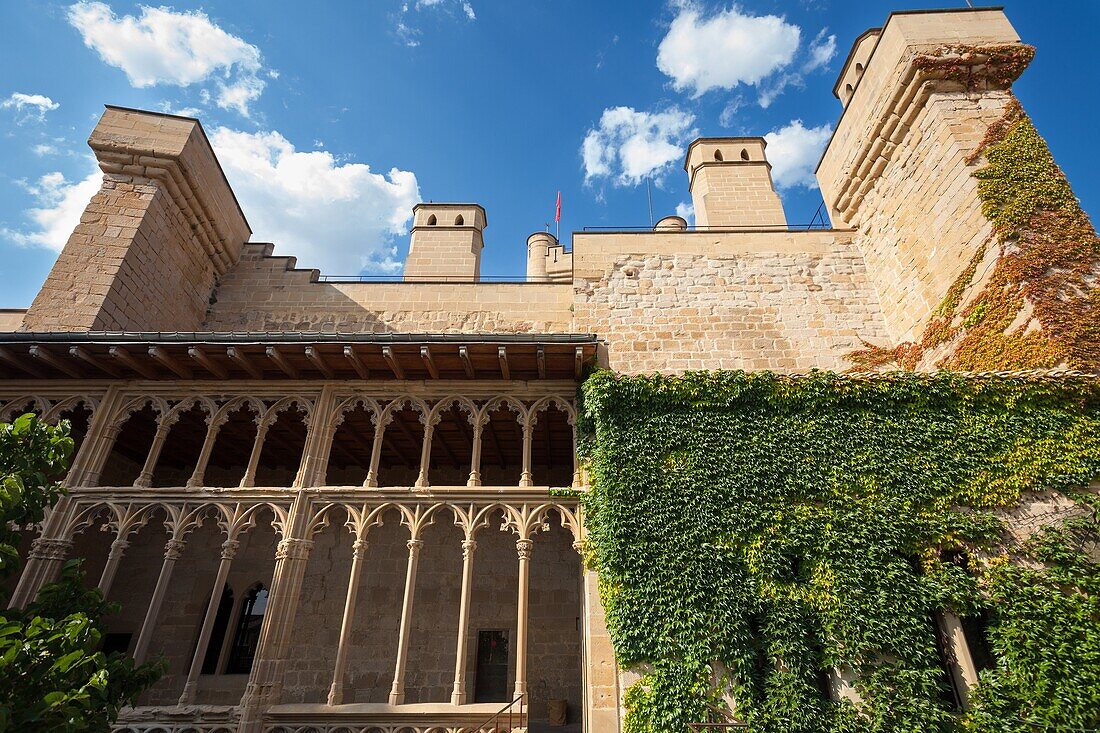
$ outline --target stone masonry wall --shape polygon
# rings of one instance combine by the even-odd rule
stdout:
[[[409,332],[476,332],[529,333],[569,332],[570,328],[572,291],[568,284],[504,284],[326,283],[316,282],[314,270],[293,270],[293,258],[269,257],[271,245],[248,245],[239,263],[222,281],[202,328],[213,331],[329,331],[364,333]]]
[[[930,98],[859,208],[859,233],[854,241],[864,256],[869,277],[879,293],[888,330],[893,341],[919,340],[924,325],[983,242],[991,246],[991,225],[982,212],[973,171],[978,164],[966,165],[965,158],[978,147],[990,124],[1001,118],[1010,99],[1007,93],[987,93],[977,97],[960,92],[935,94]]]
[[[183,239],[190,229],[178,207],[164,189],[154,181],[106,176],[101,190],[92,199],[44,285],[23,320],[21,331],[134,330],[195,330],[201,323],[215,276],[207,257]]]
[[[646,235],[632,240],[631,235],[579,235],[575,250],[576,329],[595,332],[607,339],[608,366],[627,373],[721,368],[802,371],[813,368],[845,369],[843,354],[859,346],[859,338],[874,339],[885,336],[877,295],[867,283],[863,260],[845,232],[782,232],[778,233]]]

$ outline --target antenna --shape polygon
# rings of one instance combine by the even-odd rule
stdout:
[[[647,175],[646,179],[647,191],[648,209],[649,215],[650,227],[653,227],[654,223],[653,216],[653,210],[652,197],[650,183],[650,179]]]

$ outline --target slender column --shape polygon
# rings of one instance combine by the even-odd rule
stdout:
[[[258,424],[257,433],[254,442],[245,474],[241,480],[240,487],[253,487],[255,480],[255,476],[257,469],[266,435],[270,427],[268,423],[264,422]]]
[[[42,586],[54,579],[59,569],[72,550],[72,540],[65,538],[50,538],[40,537],[33,540],[27,563],[9,602],[9,608],[21,609],[34,600]]]
[[[208,465],[216,440],[223,422],[211,422],[208,428],[204,442],[191,477],[187,481],[186,486],[192,488],[202,486],[205,480],[205,471]]]
[[[347,648],[350,642],[351,631],[353,623],[362,567],[362,562],[367,546],[366,541],[357,539],[352,545],[353,551],[352,561],[341,628],[332,681],[328,697],[328,705],[333,706],[341,704],[343,695],[343,683],[346,661]]]
[[[149,487],[159,458],[172,425],[175,421],[169,422],[165,420],[161,420],[157,427],[155,435],[142,470],[133,485],[137,487]]]
[[[513,698],[526,694],[527,690],[526,672],[527,662],[528,589],[529,581],[529,562],[533,545],[533,541],[529,539],[521,539],[516,542],[519,565],[516,648],[516,672],[514,693]]]
[[[470,538],[462,541],[463,559],[462,588],[461,593],[454,684],[450,702],[455,705],[464,705],[467,698],[465,683],[465,675],[468,641],[468,631],[470,611],[470,599],[472,586],[473,559],[476,542]]]
[[[184,689],[179,701],[180,706],[193,703],[197,690],[197,682],[207,650],[224,587],[231,567],[232,561],[239,547],[239,542],[234,539],[223,541],[220,562],[198,641],[189,671]]]
[[[144,662],[168,587],[175,564],[181,555],[185,546],[182,540],[173,538],[168,540],[165,546],[164,558],[158,579],[144,619],[140,631],[133,655],[136,665]]]
[[[481,481],[480,467],[482,447],[482,436],[484,424],[482,420],[475,420],[473,426],[472,451],[470,472],[467,485],[472,487],[481,486]]]
[[[129,545],[128,541],[120,537],[115,539],[112,543],[107,560],[98,585],[99,589],[105,598],[107,597],[123,555]]]
[[[426,487],[430,486],[428,478],[432,439],[434,432],[434,425],[430,423],[426,423],[424,427],[420,467],[420,471],[414,486],[421,487]]]
[[[523,439],[522,452],[522,471],[519,486],[526,487],[533,485],[533,477],[531,469],[532,436],[533,432],[533,426],[529,418],[522,426],[522,435]]]
[[[378,473],[385,426],[385,422],[375,426],[370,463],[367,477],[364,483],[364,487],[378,487]]]
[[[97,451],[98,454],[94,460],[96,467],[88,471],[82,482],[84,486],[94,486],[98,485],[102,469],[111,451],[114,446],[121,431],[122,425],[115,425],[106,429],[102,438],[101,445],[101,451]]]
[[[407,543],[409,550],[408,564],[402,609],[401,623],[399,633],[399,645],[395,670],[395,674],[389,697],[389,704],[394,705],[404,704],[404,680],[413,605],[413,601],[419,552],[423,545],[423,541],[418,539],[410,539]]]

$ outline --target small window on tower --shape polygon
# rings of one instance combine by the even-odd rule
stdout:
[[[460,226],[464,225],[464,220],[463,216],[460,214],[456,217],[455,222],[454,221],[455,226]]]
[[[749,155],[746,149],[743,148],[740,153],[740,157],[742,161],[748,161],[749,159]]]
[[[715,150],[714,157],[715,161],[716,161],[720,162],[724,160],[723,156],[720,150]]]
[[[427,221],[427,225],[430,226],[434,226],[437,224],[437,220],[435,215],[433,214],[434,215],[430,215]]]
[[[855,71],[856,69],[857,74],[862,74],[864,70],[863,64],[859,63],[858,62],[855,66]]]

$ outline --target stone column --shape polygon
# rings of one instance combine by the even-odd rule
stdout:
[[[191,476],[186,483],[186,487],[193,488],[202,486],[205,480],[205,471],[208,465],[216,439],[225,420],[215,422],[212,416],[204,441],[200,454],[196,462],[195,468]]]
[[[33,540],[27,563],[9,602],[9,608],[21,609],[34,600],[42,586],[54,580],[61,566],[72,550],[72,540],[67,538],[52,538],[40,537]]]
[[[254,486],[256,473],[266,435],[270,427],[270,423],[261,419],[258,423],[257,432],[245,473],[239,486],[245,488]]]
[[[575,419],[571,419],[570,424],[572,428],[572,455],[573,465],[572,488],[581,488],[583,484],[578,455],[578,440]]]
[[[402,612],[399,634],[397,659],[395,667],[395,674],[389,697],[389,705],[399,705],[404,703],[404,680],[409,638],[419,552],[423,545],[423,540],[414,538],[407,542],[409,553],[406,580],[403,599]]]
[[[164,558],[154,591],[141,627],[133,655],[135,664],[141,664],[145,660],[169,584],[175,563],[181,555],[185,546],[184,541],[173,538],[168,540],[165,546]]]
[[[141,471],[134,483],[134,487],[149,487],[161,452],[171,427],[176,422],[175,418],[170,420],[162,416],[159,422],[145,462]]]
[[[519,565],[516,648],[515,685],[513,699],[527,693],[526,673],[527,661],[528,588],[529,584],[529,562],[533,546],[533,541],[529,539],[518,539],[516,543]]]
[[[476,543],[473,539],[466,539],[462,542],[463,562],[462,581],[454,683],[450,702],[455,705],[465,705],[467,700],[465,677],[468,643],[468,633],[470,610],[470,600],[472,589],[473,560]]]
[[[383,423],[380,419],[375,426],[370,463],[367,477],[364,482],[364,487],[378,487],[378,474],[380,459],[385,427],[389,420]]]
[[[474,418],[473,425],[472,450],[470,472],[466,486],[475,487],[481,485],[480,462],[481,462],[482,442],[484,424],[483,420]]]
[[[222,545],[221,558],[198,641],[189,670],[185,686],[179,701],[180,706],[191,704],[194,700],[197,689],[197,682],[205,656],[225,584],[235,555],[239,548],[239,542],[235,539],[227,539]]]
[[[524,487],[528,487],[533,485],[533,477],[531,469],[532,439],[533,435],[533,416],[525,420],[522,426],[522,436],[523,440],[522,451],[522,471],[519,486]]]
[[[357,598],[362,568],[362,562],[368,543],[364,540],[358,539],[353,542],[353,554],[337,652],[334,667],[333,677],[328,697],[328,706],[341,705],[343,696],[343,682],[346,662],[347,648],[350,642],[351,631],[354,619]]]
[[[118,424],[106,428],[96,452],[98,454],[92,459],[95,464],[95,468],[90,468],[82,479],[81,484],[85,486],[94,486],[98,485],[103,466],[111,451],[121,431],[122,424]]]
[[[105,599],[107,597],[123,555],[125,551],[129,546],[128,541],[119,536],[112,543],[105,566],[102,572],[98,587]]]
[[[426,419],[424,427],[420,466],[420,471],[415,483],[415,487],[429,487],[429,470],[432,440],[434,432],[434,423]]]

